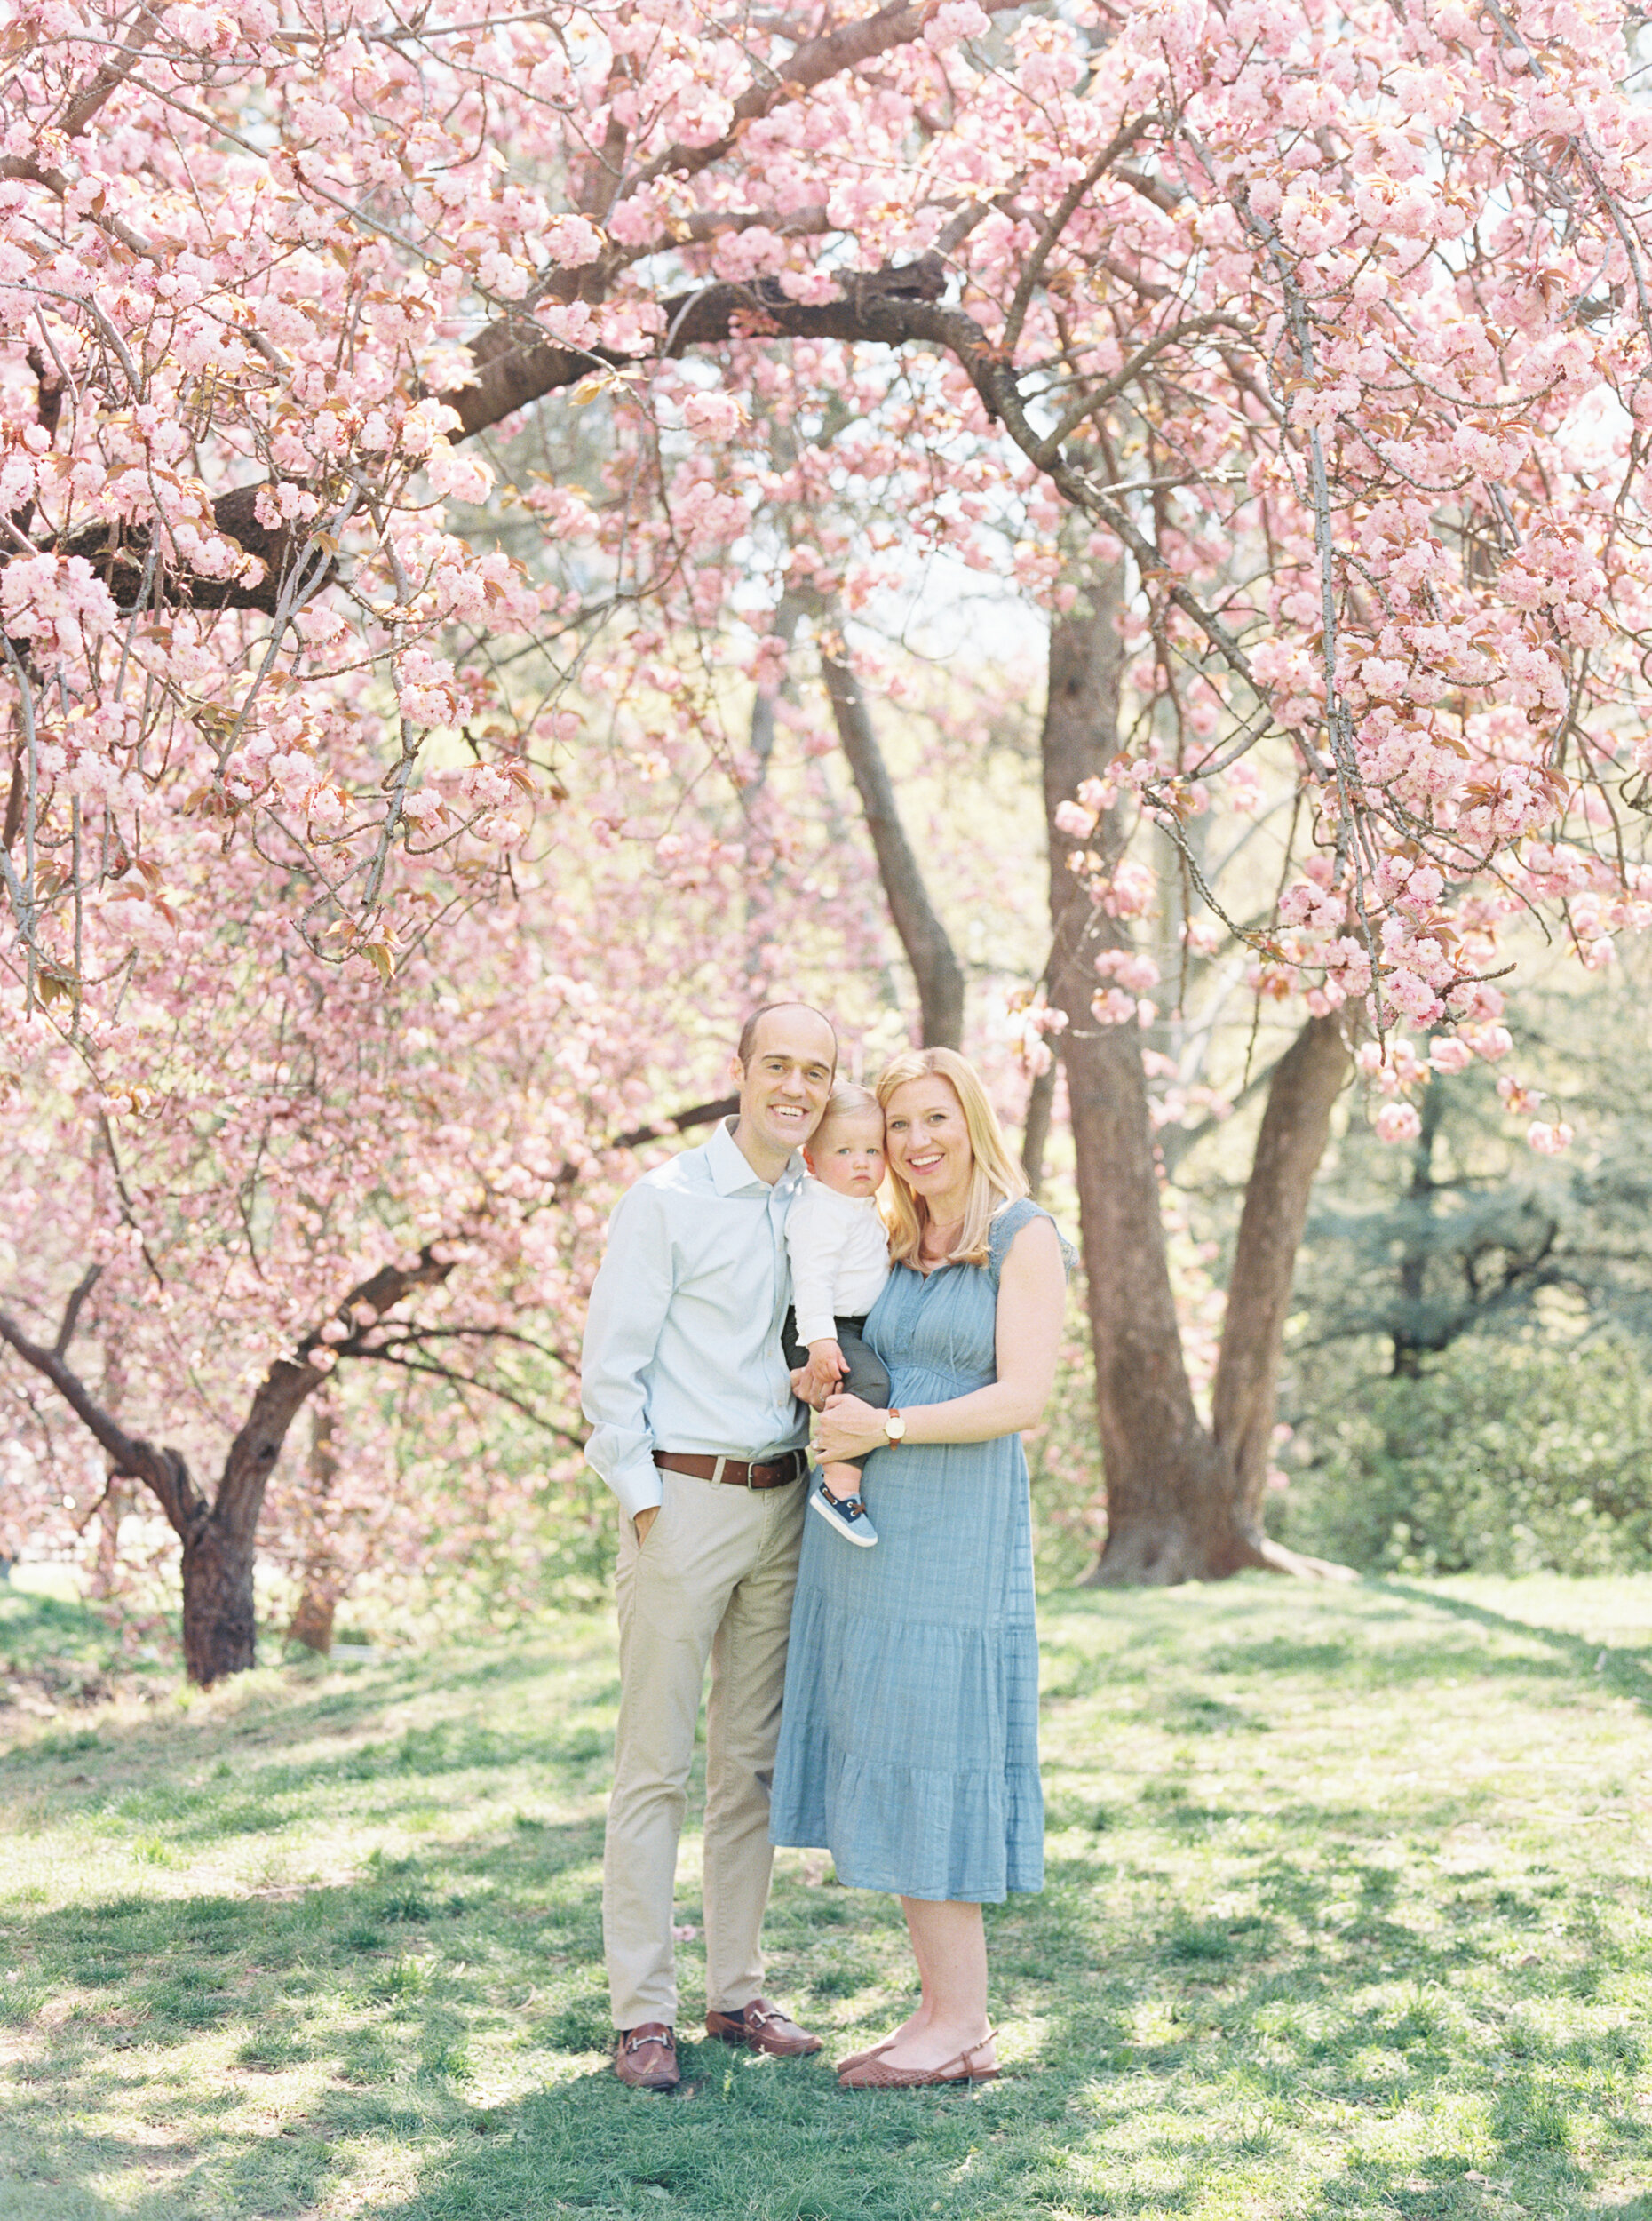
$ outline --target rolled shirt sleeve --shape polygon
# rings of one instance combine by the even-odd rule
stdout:
[[[590,1463],[614,1493],[628,1518],[661,1503],[663,1493],[653,1458],[654,1440],[649,1423],[647,1381],[675,1286],[672,1246],[665,1198],[645,1182],[630,1190],[611,1215],[606,1254],[592,1286],[582,1357],[582,1408],[594,1429],[585,1450]]]

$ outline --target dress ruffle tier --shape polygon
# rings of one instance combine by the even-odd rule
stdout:
[[[829,1847],[840,1883],[926,1899],[991,1902],[1042,1888],[1044,1819],[1036,1745],[1038,1669],[1027,1469],[1019,1435],[975,1445],[902,1445],[868,1459],[862,1490],[880,1535],[876,1549],[857,1551],[815,1518],[807,1523],[792,1627],[770,1831],[776,1843]],[[989,1267],[949,1266],[926,1278],[898,1266],[867,1324],[866,1337],[890,1369],[895,1405],[950,1401],[994,1380],[997,1274],[1013,1238],[1038,1210],[1021,1201],[998,1214]]]

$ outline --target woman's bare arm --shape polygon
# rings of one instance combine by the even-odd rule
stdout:
[[[1053,1383],[1066,1299],[1065,1274],[1059,1238],[1052,1221],[1042,1216],[1023,1227],[1012,1242],[1001,1271],[995,1328],[997,1378],[992,1384],[947,1402],[902,1408],[908,1443],[972,1443],[993,1439],[1032,1427],[1041,1416]],[[857,1458],[885,1444],[884,1414],[851,1396],[831,1397],[816,1427],[816,1455],[824,1463]]]

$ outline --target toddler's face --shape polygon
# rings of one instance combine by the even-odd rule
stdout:
[[[812,1173],[826,1186],[846,1197],[862,1198],[872,1195],[881,1182],[885,1172],[884,1123],[880,1111],[864,1110],[823,1122],[805,1153]]]

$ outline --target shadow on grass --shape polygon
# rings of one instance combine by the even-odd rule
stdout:
[[[1488,1630],[1526,1637],[1548,1646],[1579,1676],[1586,1674],[1635,1699],[1644,1708],[1652,1712],[1652,1673],[1646,1653],[1515,1618],[1467,1600],[1389,1579],[1372,1582],[1371,1587]],[[1495,1671],[1502,1662],[1494,1657],[1485,1660],[1486,1668]]]
[[[137,1753],[155,1773],[153,1823],[183,1842],[256,1819],[259,1797],[335,1818],[347,1795],[375,1819],[393,1809],[398,1781],[469,1798],[536,1801],[542,1760],[563,1804],[552,1819],[483,1802],[469,1834],[368,1862],[355,1880],[250,1897],[122,1893],[56,1910],[0,1907],[0,2019],[28,2034],[28,2049],[0,2071],[0,2209],[31,2221],[300,2215],[331,2199],[375,2221],[558,2221],[674,2210],[699,2221],[1046,2221],[1089,2213],[1168,2221],[1196,2209],[1490,2221],[1519,2206],[1543,2221],[1652,2221],[1652,2203],[1609,2188],[1652,2177],[1634,2083],[1645,2032],[1569,2004],[1622,1994],[1643,1945],[1587,1875],[1467,1869],[1373,1843],[1394,1824],[1374,1804],[1325,1795],[1251,1706],[1198,1686],[1237,1657],[1291,1655],[1300,1689],[1363,1688],[1386,1674],[1394,1621],[1414,1661],[1460,1669],[1431,1610],[1456,1600],[1362,1597],[1346,1642],[1269,1632],[1263,1606],[1239,1594],[1187,1641],[1199,1612],[1108,1602],[1096,1646],[1132,1640],[1135,1672],[1088,1654],[1076,1611],[1052,1647],[1060,1673],[1124,1691],[1120,1714],[1227,1767],[1227,1741],[1254,1735],[1257,1792],[1192,1793],[1150,1745],[1128,1838],[1074,1789],[1049,1859],[1049,1887],[990,1914],[995,1998],[1013,2032],[996,2084],[882,2098],[840,2092],[824,2058],[790,2064],[684,2042],[688,2095],[659,2099],[621,2089],[602,2058],[610,2036],[600,1971],[599,1818],[608,1706],[607,1651],[572,1645],[583,1677],[544,1731],[524,1728],[518,1697],[535,1660],[388,1663],[371,1680],[308,1694],[300,1682],[270,1720],[139,1724]],[[767,1930],[773,1994],[829,2031],[834,2052],[889,2025],[909,1978],[899,1908],[890,1899],[781,1876]],[[391,1702],[431,1691],[490,1688],[504,1700],[495,1725],[457,1720],[353,1752],[282,1753],[335,1729],[358,1735]],[[131,2130],[131,2090],[183,2124],[155,2182],[155,2144]],[[1447,1775],[1407,1808],[1422,1830],[1473,1809]],[[190,1785],[170,1757],[234,1744],[227,1786]],[[699,2003],[699,1948],[685,1950],[684,2034]],[[1570,1678],[1594,1645],[1524,1663]],[[1060,1763],[1090,1762],[1090,1727]]]
[[[1278,1633],[1266,1598],[1255,1591],[1222,1596],[1219,1620],[1208,1615],[1203,1595],[1190,1597],[1179,1618],[1154,1631],[1160,1640],[1128,1657],[1073,1637],[1091,1612],[1106,1612],[1108,1591],[1064,1591],[1046,1600],[1075,1615],[1060,1636],[1044,1647],[1043,1697],[1047,1704],[1082,1700],[1140,1684],[1152,1687],[1147,1712],[1174,1733],[1188,1736],[1264,1730],[1268,1723],[1219,1696],[1220,1680],[1229,1676],[1264,1682],[1304,1676],[1327,1689],[1402,1691],[1468,1672],[1479,1677],[1569,1689],[1580,1683],[1615,1689],[1652,1711],[1652,1654],[1558,1629],[1402,1580],[1370,1576],[1347,1594],[1359,1615],[1339,1628]],[[1486,1648],[1452,1640],[1438,1618],[1419,1620],[1417,1607],[1461,1627],[1509,1638],[1523,1647]],[[1165,1649],[1184,1669],[1216,1689],[1162,1686]],[[1173,1612],[1177,1591],[1152,1600]],[[1181,1642],[1174,1647],[1165,1641],[1172,1627]]]

